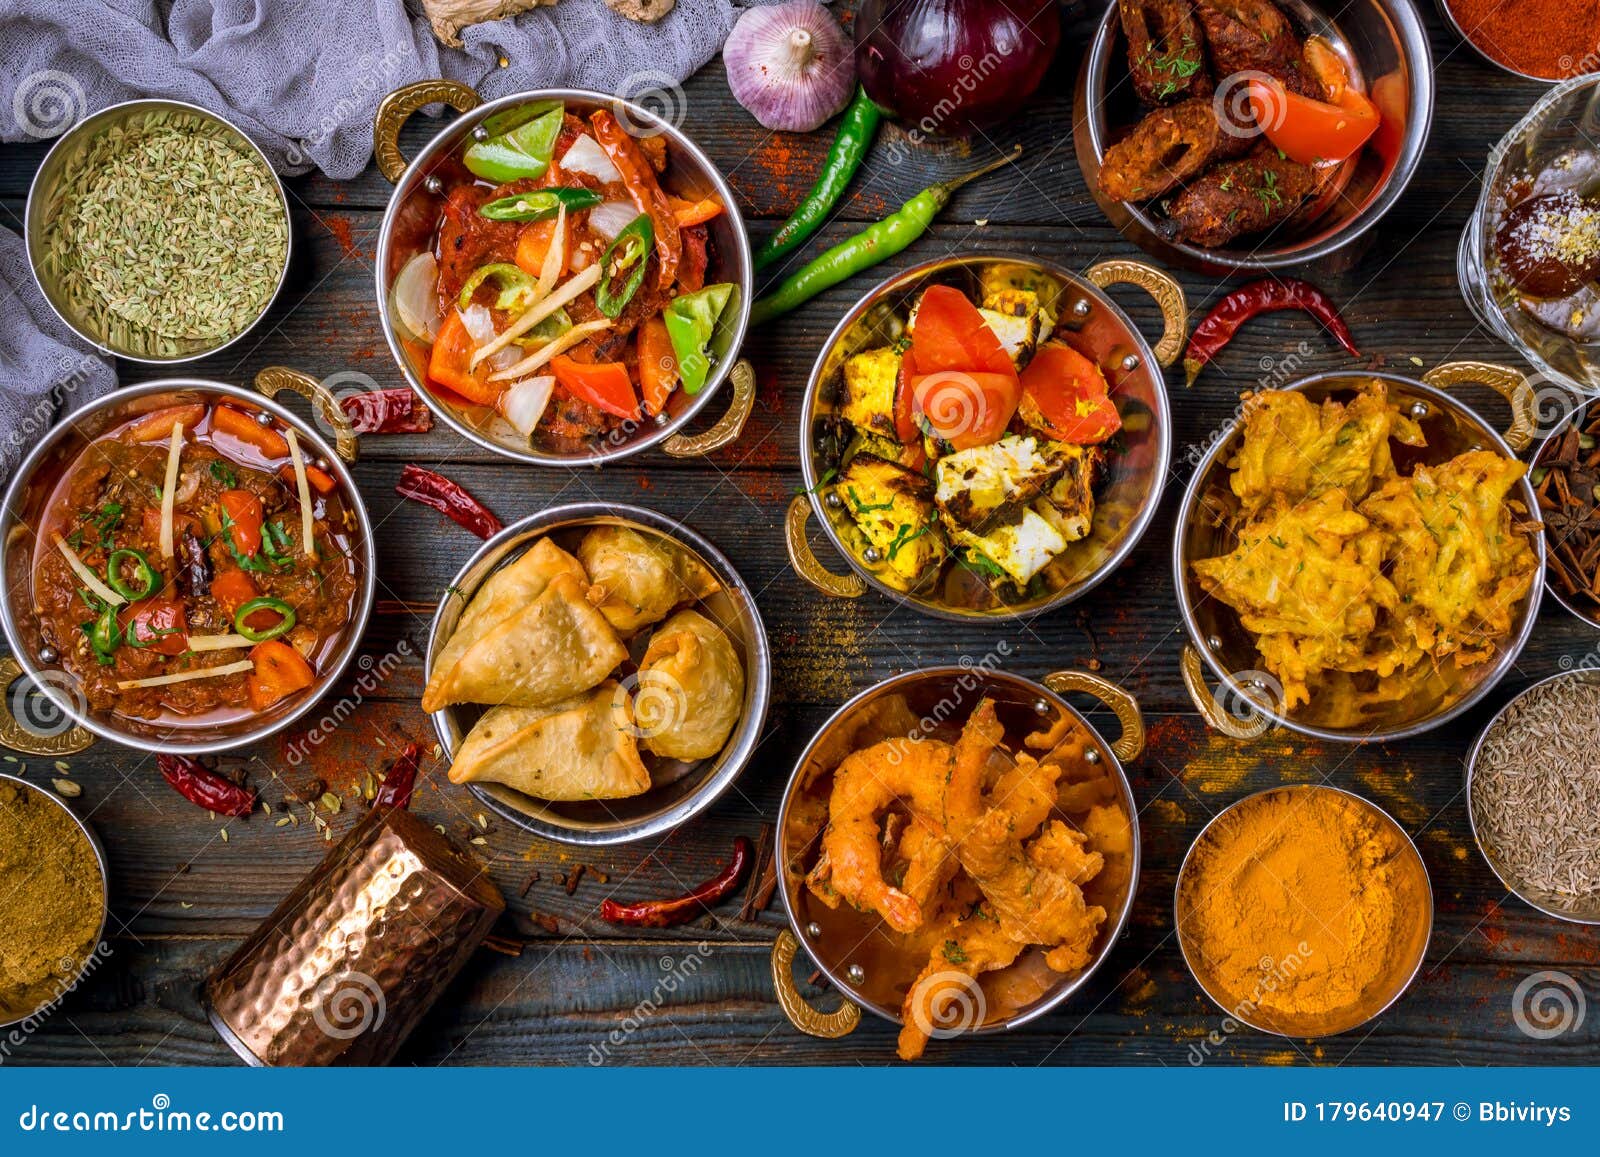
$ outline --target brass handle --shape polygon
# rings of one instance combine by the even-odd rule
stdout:
[[[335,431],[336,452],[346,462],[356,461],[358,441],[352,423],[330,391],[319,381],[310,375],[284,366],[272,366],[262,369],[255,377],[255,388],[270,399],[284,390],[295,392],[314,404],[330,427]]]
[[[864,580],[854,574],[837,574],[827,569],[820,563],[811,549],[807,537],[807,525],[812,509],[807,495],[797,495],[791,502],[786,515],[785,528],[786,543],[791,566],[800,577],[822,593],[837,598],[858,598],[865,594],[868,588]]]
[[[781,929],[774,942],[771,959],[773,982],[779,1006],[793,1026],[806,1034],[825,1039],[839,1039],[853,1031],[860,1022],[861,1008],[846,997],[838,1009],[831,1013],[822,1013],[807,1002],[799,992],[793,977],[793,964],[799,945],[797,938],[787,929]]]
[[[689,436],[675,434],[663,443],[662,448],[670,457],[683,458],[703,456],[734,442],[739,438],[753,409],[756,393],[756,382],[753,367],[748,360],[741,359],[734,366],[730,375],[733,391],[733,399],[727,411],[712,427],[697,435]]]
[[[1152,351],[1163,368],[1174,364],[1181,353],[1188,334],[1188,311],[1185,294],[1180,284],[1168,274],[1145,262],[1126,259],[1111,259],[1096,263],[1086,271],[1086,278],[1102,290],[1117,284],[1132,284],[1144,289],[1154,298],[1163,316],[1164,332]]]
[[[1121,727],[1121,735],[1109,746],[1118,760],[1127,763],[1137,759],[1145,748],[1146,734],[1138,699],[1118,685],[1100,676],[1084,671],[1068,669],[1054,672],[1043,679],[1045,686],[1058,693],[1077,691],[1091,694],[1114,711]]]
[[[1194,645],[1185,643],[1180,662],[1180,669],[1183,683],[1199,713],[1210,727],[1235,740],[1250,740],[1260,737],[1270,724],[1270,717],[1258,711],[1254,717],[1255,722],[1238,718],[1225,709],[1208,688],[1202,657]]]
[[[10,688],[24,673],[20,664],[13,656],[0,657],[0,743],[9,749],[36,756],[60,757],[83,751],[94,742],[94,737],[87,729],[75,723],[65,730],[55,734],[42,734],[18,719],[13,709]]]
[[[1506,443],[1519,454],[1533,443],[1538,426],[1537,396],[1525,374],[1512,367],[1497,363],[1464,360],[1444,363],[1429,370],[1421,378],[1425,384],[1445,390],[1460,384],[1482,384],[1501,394],[1510,405],[1513,419],[1511,427],[1504,434]]]
[[[373,129],[374,155],[379,171],[392,183],[398,183],[408,164],[400,149],[398,139],[401,128],[411,115],[428,104],[443,102],[463,113],[470,111],[482,103],[482,98],[469,86],[452,80],[430,79],[403,86],[384,97],[376,110]]]

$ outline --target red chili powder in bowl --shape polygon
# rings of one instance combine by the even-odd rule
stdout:
[[[1600,5],[1591,0],[1446,0],[1450,13],[1464,35],[1480,51],[1509,70],[1553,81],[1600,71]]]

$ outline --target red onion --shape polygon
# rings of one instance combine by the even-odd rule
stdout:
[[[1061,36],[1056,0],[867,0],[855,19],[857,67],[868,96],[914,130],[930,136],[959,136],[996,124],[1014,114],[1040,85],[1054,57]]]

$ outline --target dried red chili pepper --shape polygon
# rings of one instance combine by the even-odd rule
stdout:
[[[397,759],[389,767],[371,805],[375,807],[395,807],[404,809],[409,807],[418,773],[422,747],[415,742],[407,744]]]
[[[488,539],[504,528],[502,522],[463,487],[442,475],[413,464],[406,464],[395,490],[402,496],[425,504],[443,513],[457,523],[482,538]]]
[[[1263,279],[1248,284],[1228,294],[1216,304],[1194,330],[1185,353],[1184,364],[1188,384],[1192,384],[1202,367],[1220,352],[1244,323],[1261,313],[1289,309],[1302,309],[1320,322],[1341,346],[1353,356],[1360,356],[1349,329],[1333,302],[1319,289],[1307,282],[1296,279]]]
[[[163,754],[157,755],[157,766],[165,781],[191,803],[220,815],[243,816],[253,811],[257,801],[257,793],[239,785],[208,769],[192,758]]]
[[[736,838],[731,859],[719,873],[681,897],[623,905],[609,899],[602,902],[600,916],[608,922],[643,927],[668,927],[694,918],[732,892],[738,885],[753,858],[753,846],[748,838],[741,836]]]
[[[392,434],[428,432],[432,427],[432,414],[408,387],[384,389],[346,396],[340,399],[340,406],[349,419],[356,434]]]

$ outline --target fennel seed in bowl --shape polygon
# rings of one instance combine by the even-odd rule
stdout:
[[[277,182],[263,159],[224,124],[183,110],[158,110],[111,127],[92,138],[66,163],[49,222],[45,271],[54,277],[78,325],[112,351],[155,359],[190,356],[227,343],[250,326],[268,306],[280,282],[288,256],[287,217]]]

